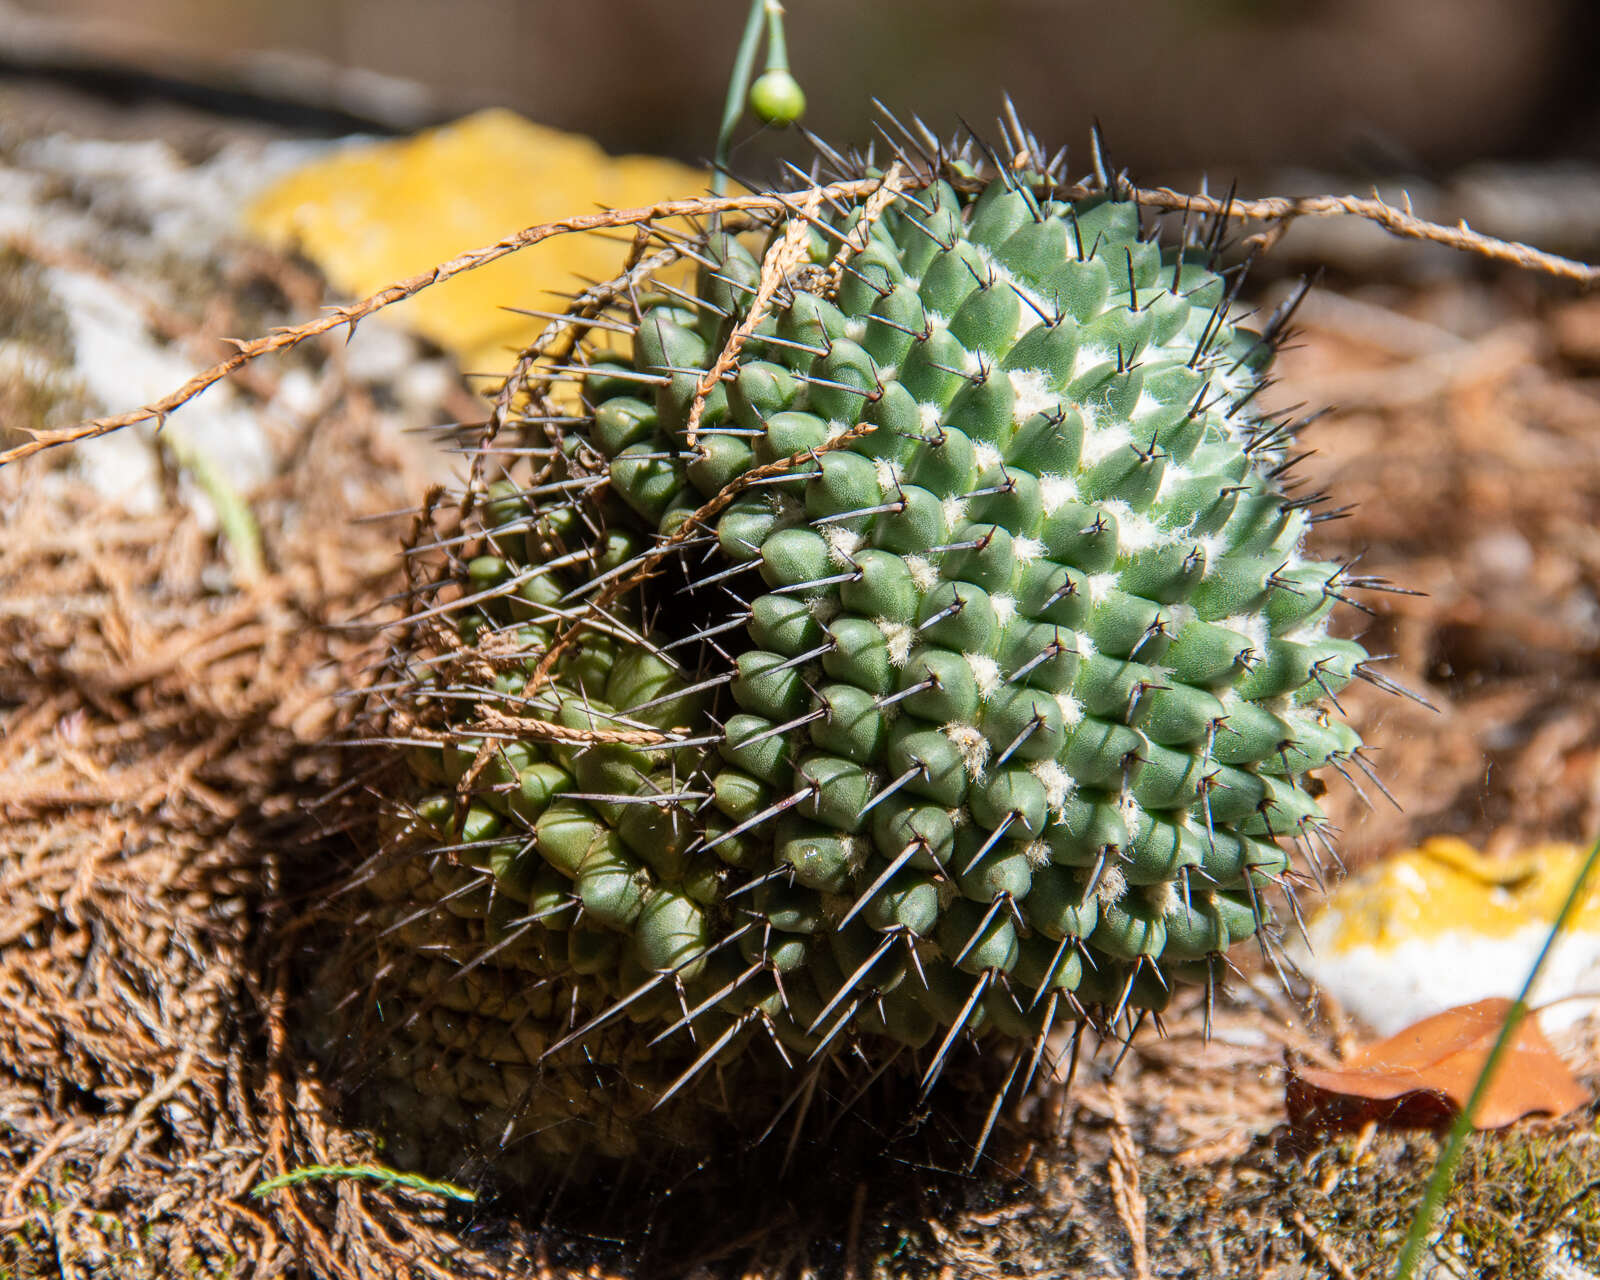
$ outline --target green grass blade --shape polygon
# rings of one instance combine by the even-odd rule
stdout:
[[[270,1179],[252,1189],[252,1198],[261,1198],[272,1192],[305,1182],[357,1178],[398,1186],[471,1204],[478,1199],[475,1192],[448,1182],[430,1179],[377,1164],[357,1165],[318,1165],[304,1166]]]
[[[1588,880],[1600,857],[1600,837],[1596,838],[1580,868],[1570,891],[1505,1020],[1468,1099],[1454,1123],[1446,1143],[1415,1212],[1393,1274],[1393,1280],[1412,1280],[1427,1238],[1452,1185],[1472,1127],[1473,1118],[1492,1083],[1501,1060],[1529,1008],[1529,998],[1546,961],[1578,911]]]

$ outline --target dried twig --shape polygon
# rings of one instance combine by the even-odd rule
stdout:
[[[1111,1151],[1108,1169],[1112,1195],[1118,1217],[1128,1234],[1134,1271],[1139,1280],[1150,1280],[1152,1275],[1146,1233],[1147,1201],[1141,1188],[1137,1146],[1132,1131],[1126,1103],[1116,1085],[1108,1081],[1104,1087],[1112,1108]]]
[[[1290,1213],[1291,1220],[1307,1242],[1308,1247],[1319,1257],[1338,1280],[1357,1280],[1356,1274],[1329,1240],[1298,1209]]]
[[[558,235],[636,225],[678,217],[701,217],[734,212],[781,215],[814,193],[821,199],[868,197],[886,188],[881,180],[869,177],[790,193],[693,198],[578,216],[529,227],[391,285],[355,303],[330,309],[317,319],[249,341],[234,340],[237,353],[194,376],[170,394],[137,409],[60,428],[31,430],[29,439],[0,453],[0,467],[50,448],[90,439],[142,422],[159,422],[193,397],[262,356],[282,351],[345,325],[352,327],[372,314],[441,282]],[[1254,220],[1281,225],[1301,217],[1353,216],[1372,221],[1395,236],[1430,242],[1589,286],[1600,281],[1600,268],[1474,231],[1463,222],[1452,228],[1425,221],[1378,198],[1333,195],[1230,200],[1178,192],[1168,188],[1126,188],[1128,198],[1146,207],[1197,212],[1244,221]],[[1051,185],[1045,194],[1070,199],[1094,194],[1099,188]],[[900,178],[902,189],[926,186],[935,176],[925,171]]]
[[[1503,240],[1471,229],[1464,220],[1452,228],[1422,219],[1375,196],[1369,197],[1326,195],[1225,201],[1213,197],[1187,194],[1162,187],[1131,189],[1130,198],[1142,205],[1176,211],[1187,210],[1242,220],[1284,224],[1300,217],[1354,216],[1371,221],[1397,237],[1430,242],[1588,286],[1600,283],[1600,267],[1546,252],[1522,243]]]
[[[736,366],[740,351],[765,318],[777,289],[804,258],[808,245],[808,223],[820,206],[820,196],[814,190],[802,204],[803,216],[792,220],[785,234],[774,242],[763,259],[757,289],[746,316],[732,331],[718,356],[697,383],[686,426],[686,439],[689,449],[695,449],[699,426],[710,394],[724,376]]]

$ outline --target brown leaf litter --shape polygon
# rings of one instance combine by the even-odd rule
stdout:
[[[1293,1124],[1359,1129],[1370,1118],[1390,1125],[1446,1123],[1465,1108],[1513,1003],[1506,998],[1487,998],[1426,1018],[1383,1040],[1359,1047],[1335,1067],[1297,1066],[1291,1074],[1288,1108]],[[1499,1129],[1537,1112],[1558,1118],[1591,1102],[1590,1095],[1546,1039],[1533,1015],[1520,1021],[1471,1120],[1477,1129]]]

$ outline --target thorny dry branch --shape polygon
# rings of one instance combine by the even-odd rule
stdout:
[[[765,318],[780,285],[803,260],[808,247],[809,223],[820,206],[820,196],[813,191],[802,204],[802,216],[793,220],[785,234],[773,242],[764,257],[757,289],[744,318],[735,326],[720,353],[698,380],[686,424],[685,434],[688,447],[693,450],[709,396],[725,376],[735,368],[739,352]]]
[[[0,467],[44,450],[96,437],[152,419],[157,423],[203,391],[261,357],[290,348],[342,326],[353,328],[364,318],[443,281],[559,235],[730,213],[780,215],[791,210],[796,200],[857,198],[887,189],[878,178],[840,182],[792,193],[693,198],[578,216],[529,227],[388,286],[355,303],[331,308],[314,320],[251,340],[233,340],[237,353],[198,373],[167,396],[136,409],[59,428],[30,430],[30,438],[0,453]],[[1427,221],[1378,197],[1335,196],[1277,197],[1243,200],[1183,193],[1164,187],[1129,187],[1126,197],[1146,207],[1267,223],[1273,240],[1290,222],[1301,217],[1351,216],[1371,221],[1395,236],[1434,243],[1588,286],[1600,281],[1600,268],[1472,230],[1463,222],[1454,228]],[[1053,188],[1052,195],[1079,199],[1099,189],[1080,185]],[[899,178],[905,188],[928,183],[927,175]]]

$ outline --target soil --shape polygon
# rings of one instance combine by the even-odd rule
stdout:
[[[345,856],[349,843],[315,803],[332,789],[360,785],[361,765],[333,745],[339,685],[360,671],[367,638],[342,626],[395,586],[393,554],[406,520],[356,520],[414,504],[425,481],[361,388],[332,386],[314,426],[285,443],[279,476],[248,496],[263,535],[265,571],[242,585],[217,534],[180,503],[141,516],[119,512],[45,457],[0,472],[0,1278],[80,1276],[788,1276],[1341,1276],[1383,1273],[1438,1150],[1435,1137],[1372,1124],[1356,1132],[1294,1133],[1284,1121],[1285,1064],[1294,1054],[1325,1063],[1353,1029],[1327,1001],[1301,1006],[1249,969],[1203,1042],[1201,1008],[1184,1000],[1111,1071],[1117,1045],[1087,1058],[1071,1091],[1046,1089],[1004,1125],[972,1175],[901,1162],[821,1173],[828,1194],[786,1184],[773,1194],[793,1212],[680,1222],[670,1257],[639,1242],[578,1234],[489,1196],[466,1208],[429,1188],[321,1176],[259,1198],[251,1189],[284,1170],[382,1160],[371,1136],[341,1125],[335,1095],[288,1037],[298,902],[282,891],[313,860]],[[1346,620],[1415,699],[1360,685],[1342,697],[1399,809],[1358,776],[1373,806],[1336,780],[1328,800],[1353,868],[1446,831],[1505,853],[1530,840],[1590,838],[1600,813],[1600,299],[1462,259],[1449,271],[1406,285],[1334,273],[1301,312],[1298,344],[1280,359],[1275,402],[1336,405],[1304,433],[1303,482],[1353,509],[1319,526],[1317,548],[1416,594],[1364,594],[1374,616]],[[1600,1267],[1600,1157],[1592,1111],[1474,1140],[1434,1256],[1441,1273],[1542,1276],[1558,1265]],[[211,281],[217,296],[185,300],[197,320],[220,297],[260,315],[261,279],[238,273]],[[316,289],[274,292],[288,314],[310,314]],[[333,343],[304,366],[323,381],[341,377]],[[4,295],[26,310],[29,263],[20,263]],[[1593,1090],[1600,1061],[1575,1042],[1574,1061]],[[1267,270],[1253,287],[1268,306],[1279,286]],[[29,333],[59,323],[42,303]],[[260,259],[267,277],[306,268]]]

